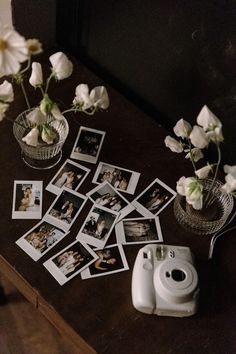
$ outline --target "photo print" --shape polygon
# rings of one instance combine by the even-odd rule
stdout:
[[[135,207],[124,198],[111,184],[106,181],[104,181],[104,182],[93,189],[89,192],[87,194],[88,197],[95,203],[109,209],[120,213],[119,218],[117,221],[118,223],[118,220],[123,218],[135,209]]]
[[[109,182],[114,188],[120,191],[125,192],[130,194],[134,194],[140,175],[140,173],[125,169],[102,162],[100,162],[95,173],[92,183],[100,184],[105,181]]]
[[[149,218],[136,218],[124,219],[118,223],[117,223],[115,227],[117,243],[128,244],[126,245],[133,244],[149,243],[156,242],[163,242],[163,239],[160,225],[159,216]]]
[[[122,245],[118,244],[120,245],[115,245],[109,246],[103,249],[96,249],[94,250],[98,257],[96,261],[87,268],[81,272],[81,278],[86,279],[95,277],[104,276],[115,273],[121,272],[129,269],[129,267],[125,255]]]
[[[91,170],[79,164],[68,159],[67,159],[53,178],[49,183],[46,188],[46,190],[58,195],[64,187],[65,187],[72,190],[77,191],[79,187],[87,176],[90,171]]]
[[[64,249],[55,255],[45,262],[43,264],[45,267],[58,282],[61,286],[67,282],[77,275],[95,261],[98,257],[94,251],[86,244],[84,244],[76,240]]]
[[[42,216],[42,195],[43,191],[42,188],[43,184],[42,181],[22,181],[16,180],[15,182],[14,180],[13,195],[12,219],[40,219]]]
[[[81,228],[77,236],[77,239],[83,242],[85,242],[91,245],[102,249],[105,245],[117,220],[119,214],[116,212],[94,204],[90,211]]]
[[[55,200],[44,216],[44,220],[56,225],[64,230],[69,230],[75,220],[79,214],[85,203],[87,199],[87,197],[77,192],[64,188],[61,193]]]
[[[15,242],[20,247],[35,261],[39,259],[53,247],[63,238],[69,233],[47,222],[41,221],[24,235]]]
[[[158,215],[176,196],[176,192],[169,187],[164,183],[157,178],[131,203],[136,207],[138,212],[145,217],[148,216]]]
[[[97,163],[98,158],[102,145],[106,132],[81,126],[78,133],[75,143],[70,156],[71,158],[92,163]]]

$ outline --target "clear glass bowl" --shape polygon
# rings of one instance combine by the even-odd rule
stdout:
[[[62,152],[62,148],[67,137],[69,130],[69,126],[67,121],[65,118],[61,120],[55,120],[52,116],[48,116],[47,122],[51,125],[57,134],[58,138],[56,142],[52,144],[42,144],[36,147],[27,145],[22,139],[28,132],[33,126],[27,119],[26,116],[32,109],[20,113],[14,122],[13,127],[13,133],[17,141],[21,148],[21,153],[23,161],[29,166],[33,168],[40,169],[47,169],[51,168],[57,164],[61,160]]]
[[[177,220],[179,224],[189,231],[196,234],[201,235],[206,235],[214,233],[221,229],[226,222],[233,209],[234,201],[232,196],[221,192],[220,187],[224,184],[217,180],[214,184],[212,191],[212,198],[214,201],[214,216],[211,215],[210,220],[207,220],[207,215],[209,210],[204,213],[204,209],[200,212],[195,211],[190,209],[187,205],[185,197],[178,194],[177,195],[174,201],[174,213]],[[206,193],[209,191],[212,181],[211,179],[203,180],[203,189]]]

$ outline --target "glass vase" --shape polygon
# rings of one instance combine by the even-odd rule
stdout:
[[[192,233],[200,235],[205,235],[212,234],[220,230],[226,222],[233,209],[234,201],[232,196],[228,194],[223,193],[220,189],[223,183],[217,180],[214,183],[210,196],[212,202],[210,206],[199,211],[193,209],[186,201],[185,197],[178,194],[177,195],[174,201],[174,213],[177,220],[179,224]],[[212,184],[212,179],[204,179],[203,182],[203,195],[207,195],[208,191],[209,191]]]
[[[13,127],[13,133],[17,141],[21,148],[21,155],[24,162],[29,166],[36,169],[49,169],[53,167],[58,164],[61,159],[62,155],[62,148],[67,137],[69,130],[69,126],[67,121],[65,118],[61,120],[55,120],[50,114],[47,119],[47,123],[52,127],[57,136],[55,143],[49,144],[42,142],[36,147],[28,145],[21,139],[29,132],[33,125],[26,117],[27,115],[32,109],[25,111],[18,115],[14,122]]]

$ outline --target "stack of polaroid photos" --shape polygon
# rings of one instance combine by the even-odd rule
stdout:
[[[87,201],[92,202],[92,206],[77,233],[75,240],[59,252],[43,263],[44,267],[50,272],[61,286],[80,273],[82,279],[96,277],[124,271],[129,269],[128,262],[125,255],[124,245],[141,244],[156,242],[163,242],[159,214],[174,198],[177,193],[157,178],[140,194],[131,203],[124,197],[123,193],[134,195],[140,177],[140,173],[102,162],[98,163],[92,182],[95,186],[88,191],[85,195],[78,192],[79,188],[92,170],[70,159],[83,161],[96,164],[98,159],[106,132],[81,126],[70,156],[62,165],[46,187],[46,190],[56,195],[55,199],[40,222],[17,240],[16,244],[24,250],[33,260],[37,261],[63,239],[69,232]],[[41,219],[42,215],[42,181],[14,181],[12,218],[19,219]],[[140,216],[135,218],[128,218],[129,214],[136,209]],[[110,243],[110,236],[114,229],[116,242]]]

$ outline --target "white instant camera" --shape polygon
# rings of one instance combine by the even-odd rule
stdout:
[[[198,306],[198,297],[199,293],[198,282],[198,276],[193,264],[193,257],[189,248],[176,246],[149,244],[139,250],[136,259],[133,270],[132,279],[132,299],[134,307],[141,312],[148,314],[156,314],[162,316],[170,316],[181,317],[190,316],[196,313]]]

